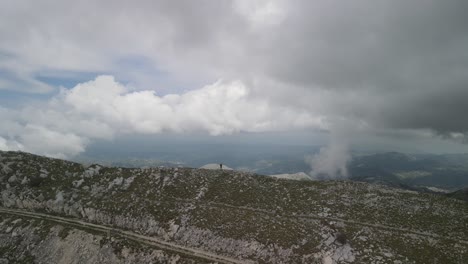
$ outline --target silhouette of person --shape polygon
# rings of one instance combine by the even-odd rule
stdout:
[[[220,168],[222,171],[223,164],[220,164]]]

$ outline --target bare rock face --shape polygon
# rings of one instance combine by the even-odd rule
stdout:
[[[13,183],[17,181],[17,179],[15,175],[11,176],[9,179],[8,177],[8,182],[11,183]]]
[[[0,168],[11,168],[0,170],[0,205],[4,207],[64,216],[157,238],[180,245],[246,261],[273,263],[423,263],[435,259],[440,263],[464,263],[468,258],[468,225],[468,203],[444,197],[361,183],[342,181],[292,181],[233,171],[178,168],[150,168],[140,169],[110,168],[98,165],[85,167],[80,164],[15,152],[1,152]],[[0,247],[19,243],[17,237],[24,237],[24,247],[9,248],[9,252],[17,252],[45,263],[160,263],[200,261],[161,250],[147,249],[138,252],[140,245],[123,245],[107,240],[105,235],[96,235],[87,230],[74,230],[65,236],[56,223],[38,224],[25,219],[15,224],[0,213],[4,221],[0,228]],[[417,254],[422,246],[428,249],[426,255]],[[24,175],[30,180],[23,183]]]
[[[93,234],[82,230],[35,220],[0,216],[0,249],[7,251],[2,253],[0,263],[105,263],[179,263],[197,263],[196,260],[174,253],[169,253],[142,245],[137,245],[123,239],[116,238],[103,235]]]

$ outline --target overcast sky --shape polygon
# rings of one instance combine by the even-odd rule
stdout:
[[[159,133],[202,134],[215,136],[248,133],[307,131],[311,133],[327,134],[339,144],[411,145],[416,150],[468,151],[466,140],[468,126],[468,1],[464,0],[308,0],[298,1],[239,0],[155,1],[44,1],[0,0],[0,150],[21,150],[58,157],[70,157],[82,153],[93,142],[125,136],[153,135],[157,137]]]

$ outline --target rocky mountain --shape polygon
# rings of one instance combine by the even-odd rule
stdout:
[[[17,152],[0,152],[0,263],[254,263],[468,263],[468,203],[445,196],[422,193],[380,185],[349,181],[294,181],[235,171],[182,168],[121,168],[96,165],[86,166],[76,163]]]

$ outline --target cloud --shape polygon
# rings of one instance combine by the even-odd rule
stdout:
[[[389,134],[400,135],[399,131],[429,131],[432,137],[442,136],[459,140],[468,134],[467,112],[468,58],[467,1],[418,0],[409,2],[404,0],[361,0],[344,2],[339,0],[257,1],[139,1],[133,4],[126,1],[76,1],[72,2],[50,1],[14,1],[3,4],[0,13],[0,53],[9,55],[1,57],[0,70],[8,71],[11,78],[1,78],[0,86],[33,91],[48,91],[36,77],[42,74],[96,72],[113,74],[120,80],[124,79],[135,86],[116,84],[106,76],[63,92],[45,107],[22,109],[18,126],[31,122],[24,112],[36,117],[42,127],[67,134],[71,132],[84,138],[111,138],[120,133],[144,133],[202,131],[215,135],[245,131],[265,131],[290,127],[312,126],[328,130],[336,120],[347,120],[345,130],[356,129],[369,134],[384,130]],[[161,79],[167,79],[170,86],[159,96]],[[143,68],[122,61],[134,62],[134,58],[144,61]],[[26,85],[11,85],[15,78]],[[51,121],[56,118],[60,126]]]
[[[13,150],[19,150],[23,149],[23,146],[17,142],[13,141],[9,141],[2,137],[0,137],[0,150],[8,151]]]
[[[348,177],[348,173],[347,166],[351,159],[351,155],[349,153],[349,145],[345,143],[337,143],[336,141],[332,141],[331,144],[326,147],[321,148],[318,154],[311,156],[306,157],[305,161],[310,164],[311,168],[310,177],[314,179],[321,179],[325,178],[330,179],[335,179],[344,178]]]
[[[458,132],[465,133],[467,122],[463,121],[464,105],[458,98],[466,97],[468,59],[466,49],[468,45],[467,19],[464,12],[468,4],[462,0],[448,1],[427,0],[412,1],[381,1],[361,0],[350,2],[317,0],[309,1],[208,1],[141,1],[137,4],[124,1],[82,1],[71,3],[56,1],[37,2],[29,1],[4,4],[1,11],[0,33],[3,37],[0,52],[9,56],[8,65],[30,77],[45,71],[63,71],[110,72],[145,81],[131,80],[148,84],[157,81],[151,72],[135,72],[131,65],[122,65],[115,63],[123,58],[138,56],[154,64],[173,79],[197,83],[209,83],[216,79],[237,80],[249,85],[252,91],[277,100],[277,104],[302,104],[327,116],[337,116],[363,121],[373,126],[391,129],[430,129],[442,133]],[[428,105],[436,105],[444,110],[434,114]],[[25,88],[33,89],[41,84],[29,81]]]
[[[20,149],[28,152],[37,153],[52,157],[61,158],[65,158],[69,155],[77,154],[84,151],[87,143],[87,138],[78,136],[73,133],[67,133],[55,131],[45,127],[27,124],[22,132],[18,137]]]
[[[218,81],[210,85],[181,94],[171,94],[159,97],[154,91],[132,91],[120,83],[116,82],[113,76],[99,76],[94,80],[79,84],[70,90],[64,89],[47,103],[28,107],[18,110],[4,109],[5,125],[0,131],[2,141],[0,147],[7,149],[17,149],[57,157],[73,156],[84,151],[88,143],[94,139],[112,139],[115,135],[128,134],[155,134],[163,132],[183,133],[204,132],[215,136],[243,132],[280,131],[305,128],[321,128],[324,124],[324,120],[305,111],[304,109],[272,105],[267,99],[251,96],[249,88],[239,81],[229,82]]]
[[[66,106],[81,114],[108,124],[122,131],[142,133],[158,133],[164,131],[176,132],[180,133],[184,132],[199,131],[207,132],[212,135],[229,134],[242,131],[257,132],[303,127],[318,127],[322,125],[322,120],[303,110],[272,105],[264,98],[258,98],[251,96],[249,88],[239,81],[229,82],[218,81],[213,84],[181,94],[171,94],[159,97],[154,91],[137,91],[129,92],[127,88],[116,82],[112,76],[99,76],[93,81],[77,85],[73,89],[64,91],[60,97]]]
[[[350,141],[356,132],[353,128],[354,126],[347,120],[334,120],[329,127],[330,137],[328,145],[320,149],[319,153],[312,156],[308,156],[304,159],[311,167],[310,177],[314,179],[339,179],[348,177],[348,171],[347,167],[349,162],[351,161],[350,146]]]
[[[16,62],[14,57],[5,55],[0,51],[0,90],[7,90],[19,92],[44,94],[52,91],[54,88],[47,84],[36,79],[32,76],[31,72],[20,63]]]

